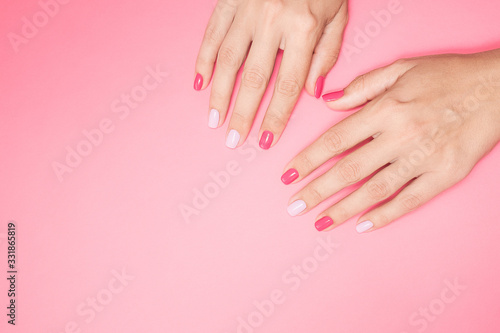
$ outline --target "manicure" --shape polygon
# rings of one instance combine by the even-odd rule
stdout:
[[[339,99],[344,96],[344,91],[342,90],[340,91],[339,91],[328,93],[324,95],[323,96],[323,100],[326,102],[330,102],[335,101]]]
[[[282,175],[281,180],[285,185],[287,185],[291,183],[299,177],[299,174],[297,170],[292,168],[287,171]]]
[[[356,231],[359,233],[363,233],[371,229],[374,225],[371,221],[366,221],[359,223],[356,227]]]
[[[287,210],[289,214],[289,215],[294,216],[298,215],[306,209],[306,203],[302,200],[296,200],[288,206]]]
[[[203,85],[203,78],[198,72],[195,78],[194,85],[194,89],[198,91],[201,90],[201,89]]]
[[[319,76],[321,77],[318,77],[315,87],[315,96],[318,100],[319,99],[323,90],[325,78],[324,76]]]
[[[331,226],[332,224],[333,226],[333,221],[330,217],[326,216],[323,217],[315,222],[315,226],[318,231],[322,231]]]
[[[214,129],[218,127],[219,121],[219,114],[218,110],[214,109],[211,109],[209,116],[208,125],[209,127]]]
[[[269,131],[264,131],[261,137],[259,144],[260,147],[265,150],[269,149],[273,141],[274,137],[273,133]]]
[[[237,130],[232,129],[229,133],[226,139],[226,147],[234,149],[238,144],[240,139],[240,135]]]

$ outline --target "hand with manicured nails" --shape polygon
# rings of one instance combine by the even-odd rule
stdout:
[[[286,167],[282,179],[285,184],[300,181],[331,158],[349,150],[331,169],[308,184],[289,200],[288,212],[293,216],[305,213],[340,190],[368,178],[364,184],[318,216],[315,225],[319,231],[332,229],[354,216],[376,205],[358,219],[356,228],[359,233],[375,230],[419,207],[469,174],[475,164],[500,141],[500,49],[471,55],[443,55],[401,60],[356,78],[344,91],[324,95],[329,107],[335,110],[347,110],[366,104],[363,108],[332,127],[293,159]],[[354,147],[368,139],[366,144]]]
[[[235,148],[244,142],[251,128],[254,118],[272,74],[278,49],[284,50],[281,64],[275,85],[272,99],[269,105],[259,133],[259,145],[264,149],[268,149],[278,141],[304,86],[308,93],[319,98],[323,88],[324,77],[335,64],[341,47],[343,32],[348,20],[347,0],[306,0],[300,1],[284,0],[280,1],[258,0],[219,0],[209,21],[196,63],[196,74],[194,88],[200,90],[207,87],[213,74],[213,80],[209,106],[208,125],[212,128],[217,128],[224,123],[228,110],[237,74],[245,60],[241,84],[227,131],[226,145],[231,148]]]

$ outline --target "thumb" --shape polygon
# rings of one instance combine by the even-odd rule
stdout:
[[[333,68],[338,59],[342,42],[344,30],[348,20],[347,5],[344,3],[335,17],[325,28],[322,35],[319,40],[314,52],[309,73],[305,86],[307,92],[311,95],[320,98],[323,88],[325,77],[329,71]]]
[[[344,90],[328,93],[322,96],[327,103],[328,107],[338,110],[348,110],[360,106],[373,99],[387,90],[396,83],[396,81],[417,64],[404,59],[400,59],[388,66],[376,69],[360,76],[353,80]]]

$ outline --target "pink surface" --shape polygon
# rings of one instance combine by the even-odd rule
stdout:
[[[355,332],[500,332],[499,237],[499,146],[479,164],[468,178],[417,211],[374,233],[358,236],[352,219],[330,233],[318,233],[313,220],[335,197],[305,216],[291,219],[286,212],[287,201],[302,185],[285,186],[279,181],[285,164],[330,125],[347,115],[330,111],[322,100],[303,94],[280,144],[266,152],[258,148],[258,126],[253,127],[248,144],[234,152],[224,146],[225,128],[213,131],[207,127],[208,91],[193,91],[194,63],[204,29],[215,1],[114,1],[96,2],[70,1],[46,20],[38,14],[39,27],[15,49],[9,41],[9,33],[21,34],[24,16],[31,21],[42,8],[36,0],[0,4],[1,63],[0,180],[0,276],[7,276],[7,222],[15,220],[17,237],[16,326],[7,325],[8,287],[6,277],[0,281],[1,332],[243,332]],[[371,12],[389,8],[389,0],[352,0],[344,47],[339,63],[325,80],[325,92],[341,89],[358,74],[402,57],[449,51],[471,52],[500,47],[499,1],[401,1],[402,10],[384,27],[373,31],[368,43],[360,43],[357,33],[376,22]],[[57,177],[53,162],[64,164],[68,151],[79,149],[86,157],[69,157],[70,168]],[[130,107],[124,106],[122,94],[134,94],[140,101]],[[200,200],[195,193],[206,190],[212,198]],[[193,215],[186,219],[180,211],[190,205]],[[88,135],[95,144],[85,144]],[[212,180],[218,174],[220,186]]]

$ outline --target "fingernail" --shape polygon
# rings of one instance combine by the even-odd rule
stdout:
[[[342,90],[340,91],[339,91],[328,93],[322,96],[323,100],[326,102],[330,102],[335,101],[339,99],[344,96],[344,91]]]
[[[291,216],[295,216],[299,214],[306,209],[306,203],[302,200],[296,200],[287,207],[287,211]]]
[[[324,76],[319,76],[316,82],[315,89],[315,96],[318,100],[319,99],[323,90],[325,78]]]
[[[240,139],[240,135],[237,130],[232,129],[229,133],[226,139],[226,146],[233,149],[237,146]]]
[[[198,72],[195,78],[194,85],[194,89],[198,91],[201,90],[201,89],[203,85],[203,78]]]
[[[273,141],[274,136],[272,132],[268,131],[264,131],[259,142],[259,145],[261,148],[266,150],[269,149]]]
[[[214,109],[211,109],[210,112],[209,116],[208,125],[209,127],[214,129],[218,127],[219,121],[219,114],[218,110]]]
[[[322,231],[331,226],[332,224],[333,226],[333,221],[330,217],[326,216],[323,217],[315,222],[315,226],[318,231]]]
[[[365,221],[360,223],[356,226],[356,230],[358,233],[362,233],[367,231],[373,227],[375,225],[370,221]]]
[[[292,168],[288,170],[282,175],[281,180],[285,185],[287,185],[291,183],[299,177],[298,171],[297,170]]]

